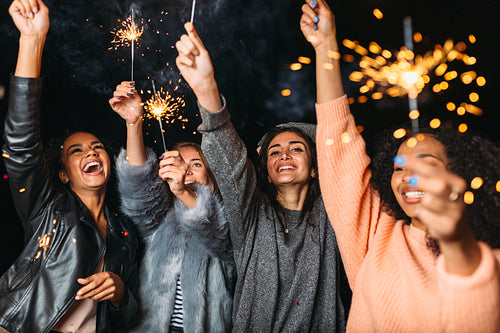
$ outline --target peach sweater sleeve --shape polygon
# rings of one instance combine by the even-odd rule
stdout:
[[[348,105],[346,95],[327,103],[316,104],[317,120],[318,124],[316,138],[320,186],[327,213],[335,231],[340,250],[350,285],[353,287],[358,271],[370,245],[370,241],[377,229],[377,221],[381,218],[380,199],[370,185],[371,172],[368,168],[370,160],[366,153],[364,140],[356,129],[355,122]]]

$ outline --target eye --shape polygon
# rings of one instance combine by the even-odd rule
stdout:
[[[83,150],[79,148],[75,148],[71,150],[70,149],[69,154],[72,155],[77,153],[81,153],[82,151]]]
[[[105,150],[104,145],[100,144],[97,144],[93,146],[93,149],[100,149],[104,150],[104,148]]]
[[[404,167],[398,166],[395,165],[394,167],[394,171],[396,172],[400,171],[404,171],[405,169]]]
[[[302,152],[305,150],[301,147],[294,147],[293,146],[292,151],[298,152]]]
[[[202,167],[202,164],[198,162],[196,162],[192,164],[192,168],[193,167],[197,168]]]
[[[279,152],[279,151],[276,150],[274,151],[269,152],[269,156],[274,156],[280,153]]]

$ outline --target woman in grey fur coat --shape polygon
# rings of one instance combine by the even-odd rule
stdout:
[[[140,318],[134,330],[138,332],[231,332],[231,317],[235,272],[232,249],[228,233],[228,226],[223,216],[221,202],[216,194],[216,183],[199,145],[188,143],[179,145],[161,155],[159,164],[154,152],[144,147],[142,132],[142,112],[141,99],[135,89],[133,82],[122,82],[116,89],[109,105],[126,121],[127,133],[127,149],[121,151],[116,162],[123,212],[132,219],[144,241],[144,252],[139,278]]]

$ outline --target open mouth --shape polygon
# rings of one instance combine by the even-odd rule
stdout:
[[[91,174],[100,173],[103,169],[101,163],[97,161],[91,161],[84,166],[83,171],[83,172],[87,174]]]
[[[416,191],[408,191],[403,193],[403,196],[409,199],[417,199],[423,198],[424,194],[424,192],[422,191],[418,191],[414,190]]]
[[[281,172],[287,170],[294,170],[297,168],[294,166],[287,165],[285,166],[281,166],[278,168],[278,172]]]

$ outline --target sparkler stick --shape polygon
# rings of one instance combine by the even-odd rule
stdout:
[[[414,135],[419,134],[418,110],[417,97],[418,95],[416,85],[416,75],[412,75],[407,77],[407,81],[409,85],[408,92],[408,96],[410,116],[412,130]],[[413,53],[412,30],[412,21],[411,17],[406,17],[403,19],[404,35],[404,41],[406,49]],[[413,68],[414,62],[414,57],[409,61]]]
[[[131,80],[133,83],[134,79],[134,43],[135,39],[132,39],[131,42]],[[131,20],[132,24],[135,24],[134,17],[134,10],[135,9],[131,8]]]
[[[193,0],[192,5],[191,18],[190,22],[193,23],[194,21],[194,15],[196,3],[196,0]]]
[[[159,135],[161,135],[164,151],[164,152],[167,151],[165,139],[163,133],[163,128],[161,120],[161,115],[159,115],[158,114],[157,119],[159,123],[161,134]],[[157,95],[154,80],[152,80],[153,92],[155,100],[157,101]]]

